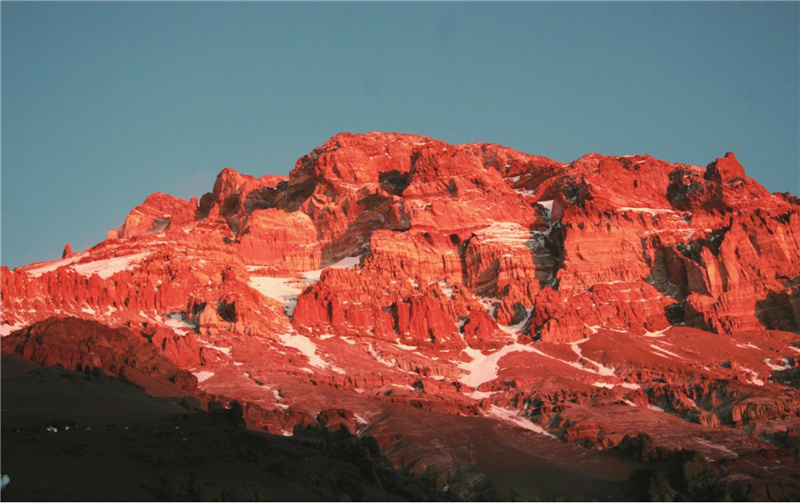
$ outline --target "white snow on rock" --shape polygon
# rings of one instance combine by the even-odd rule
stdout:
[[[476,400],[480,400],[488,398],[498,392],[486,392],[476,391],[472,391],[467,393],[463,393],[464,395],[474,399]]]
[[[522,428],[541,434],[546,435],[552,438],[556,438],[555,436],[549,433],[542,427],[523,417],[518,416],[516,411],[502,408],[491,404],[485,414],[487,416],[504,422],[513,424]]]
[[[93,261],[74,265],[73,269],[77,272],[83,275],[90,276],[95,273],[103,279],[106,279],[119,272],[130,269],[134,265],[138,263],[146,257],[152,254],[152,252],[143,252],[141,253]]]
[[[742,370],[748,373],[750,378],[749,382],[757,386],[764,386],[764,381],[759,378],[759,374],[753,370],[742,366]]]
[[[37,267],[29,269],[21,269],[31,276],[38,277],[47,272],[54,271],[60,267],[66,266],[83,275],[90,276],[97,273],[101,278],[106,279],[119,272],[130,268],[152,253],[153,252],[141,252],[141,253],[91,261],[82,263],[76,263],[87,256],[87,252],[68,258],[45,263]]]
[[[764,362],[771,370],[780,371],[780,370],[784,370],[788,365],[784,364],[784,366],[774,364],[770,358],[765,358]]]
[[[655,344],[650,344],[650,347],[654,350],[679,359],[686,359],[681,356],[667,350]],[[658,356],[662,356],[664,355],[660,355]]]
[[[526,246],[526,243],[531,240],[531,232],[521,225],[514,222],[494,222],[491,226],[475,231],[475,235],[482,243],[495,243],[510,246]]]
[[[361,259],[363,255],[357,255],[359,256],[346,257],[339,261],[323,269],[308,271],[301,273],[308,282],[315,282],[319,280],[323,270],[328,268],[341,269],[351,269],[360,264]]]
[[[579,345],[587,342],[590,338],[585,338],[570,344],[573,351],[578,356],[579,360],[582,358],[597,367],[597,370],[588,369],[578,362],[568,362],[552,357],[551,358],[558,360],[585,371],[595,373],[604,376],[616,376],[614,369],[607,367],[600,363],[583,356],[582,351]]]
[[[548,219],[551,218],[552,214],[554,200],[547,200],[543,201],[539,201],[538,204],[543,207],[546,211],[546,216]]]
[[[525,317],[518,324],[506,326],[498,323],[497,325],[500,330],[508,334],[513,336],[515,341],[518,339],[519,333],[524,327],[531,315],[532,309],[527,309]]]
[[[227,355],[228,356],[230,356],[231,352],[231,348],[229,347],[223,347],[217,346],[210,344],[206,344],[206,347],[216,350]]]
[[[316,353],[317,347],[309,338],[296,334],[286,333],[280,335],[281,340],[285,346],[288,346],[297,349],[302,354],[307,357],[311,365],[320,368],[327,368],[330,366]]]
[[[635,212],[648,213],[652,215],[659,213],[675,213],[675,211],[670,209],[647,208],[645,207],[619,207],[618,210],[621,211],[628,211]]]
[[[198,381],[198,383],[201,383],[214,376],[215,374],[214,372],[204,371],[200,371],[198,372],[193,372]]]
[[[248,284],[265,296],[276,300],[283,305],[288,316],[292,316],[297,303],[297,298],[308,285],[315,283],[319,280],[323,269],[301,272],[302,278],[278,277],[251,275]],[[353,257],[347,257],[329,266],[328,268],[343,268],[350,269],[360,263],[361,255]],[[247,266],[251,273],[259,269],[253,266]]]
[[[196,328],[195,326],[189,323],[185,322],[182,314],[178,313],[170,314],[164,316],[163,324],[170,328],[175,332],[181,335],[186,335],[191,332],[193,332]]]
[[[458,365],[467,374],[459,378],[461,382],[476,389],[483,383],[492,381],[498,377],[499,364],[499,360],[510,353],[517,352],[539,352],[532,348],[519,343],[515,343],[506,346],[499,350],[486,356],[479,349],[467,348],[462,351],[473,359],[469,362],[463,362]]]
[[[0,337],[4,337],[9,335],[13,332],[25,327],[27,323],[19,322],[14,325],[4,324],[0,325]]]
[[[288,315],[291,316],[296,306],[298,296],[307,285],[301,280],[293,278],[282,278],[259,276],[250,276],[248,284],[265,296],[276,300],[283,305]]]
[[[709,448],[715,449],[724,453],[729,457],[739,458],[739,456],[737,453],[722,445],[714,443],[710,441],[704,439],[698,438],[693,438],[697,443]]]
[[[85,254],[80,254],[72,257],[43,263],[40,266],[29,269],[21,269],[31,276],[38,277],[47,272],[53,271],[63,266],[67,266],[76,262],[82,258]]]

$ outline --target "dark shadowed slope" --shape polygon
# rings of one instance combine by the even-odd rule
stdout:
[[[292,437],[281,437],[245,430],[229,410],[209,414],[192,407],[193,401],[170,398],[153,398],[136,385],[97,371],[77,372],[55,367],[39,368],[11,356],[3,359],[2,404],[2,470],[12,480],[2,493],[3,501],[28,501],[273,500],[427,500],[429,496],[421,485],[388,468],[373,440],[356,438],[342,431],[305,430]]]

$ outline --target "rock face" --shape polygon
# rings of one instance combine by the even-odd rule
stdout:
[[[800,199],[788,194],[770,194],[751,178],[731,152],[704,167],[670,163],[644,155],[608,156],[590,153],[568,164],[490,144],[452,145],[422,136],[375,132],[361,135],[338,134],[297,161],[289,176],[251,177],[226,168],[199,202],[157,193],[146,198],[107,240],[77,255],[66,249],[61,260],[0,271],[4,348],[47,363],[97,365],[113,370],[125,365],[170,380],[181,370],[196,375],[201,394],[243,403],[246,417],[271,431],[286,432],[319,419],[354,430],[380,417],[387,407],[408,406],[438,413],[479,416],[548,431],[567,442],[603,449],[639,435],[652,414],[668,417],[649,437],[655,448],[686,448],[713,456],[722,453],[765,448],[764,439],[745,432],[747,426],[780,423],[784,433],[799,425],[800,400],[788,377],[798,365],[800,314]],[[90,346],[94,364],[75,347],[88,340],[58,335],[51,344],[36,335],[45,327],[63,335],[85,321],[54,321],[51,316],[71,316],[113,327],[106,346]],[[136,362],[112,356],[136,350]],[[718,438],[713,429],[723,427],[737,433]],[[391,435],[377,439],[391,449]],[[155,354],[174,365],[154,363]],[[700,429],[686,435],[686,423]]]
[[[134,369],[157,378],[168,380],[192,392],[196,389],[197,379],[188,372],[180,369],[171,360],[128,329],[124,328],[112,329],[104,325],[93,321],[74,318],[50,318],[2,339],[2,355],[16,354],[43,366],[59,365],[71,369],[103,369],[118,375],[125,375],[128,369]]]
[[[171,226],[177,226],[194,221],[197,205],[196,199],[187,202],[164,193],[154,193],[146,198],[144,202],[129,213],[118,233],[118,238],[128,238],[152,232],[159,232]]]

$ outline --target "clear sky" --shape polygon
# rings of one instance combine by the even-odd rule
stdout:
[[[609,154],[647,153],[669,161],[705,165],[728,150],[736,153],[748,173],[771,191],[800,192],[800,34],[800,3],[628,3],[149,3],[3,3],[2,14],[2,264],[13,267],[58,258],[66,241],[78,252],[104,239],[107,231],[121,225],[127,212],[156,190],[187,198],[210,191],[217,173],[228,166],[246,174],[288,174],[297,159],[339,132],[393,131],[428,135],[452,143],[491,142],[567,162],[590,152]]]

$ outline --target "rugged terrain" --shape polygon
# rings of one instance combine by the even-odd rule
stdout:
[[[209,193],[188,202],[159,192],[148,197],[101,243],[76,255],[67,245],[62,259],[1,272],[3,353],[70,369],[100,368],[139,384],[155,395],[192,394],[204,402],[239,403],[249,427],[285,436],[312,425],[374,437],[393,464],[448,498],[593,499],[791,499],[800,497],[798,454],[800,415],[800,199],[787,193],[771,194],[753,180],[730,152],[704,167],[670,163],[644,155],[611,157],[592,153],[568,164],[490,144],[451,145],[423,136],[373,133],[337,135],[299,160],[289,176],[251,177],[225,168]],[[3,471],[12,471],[4,450]]]

